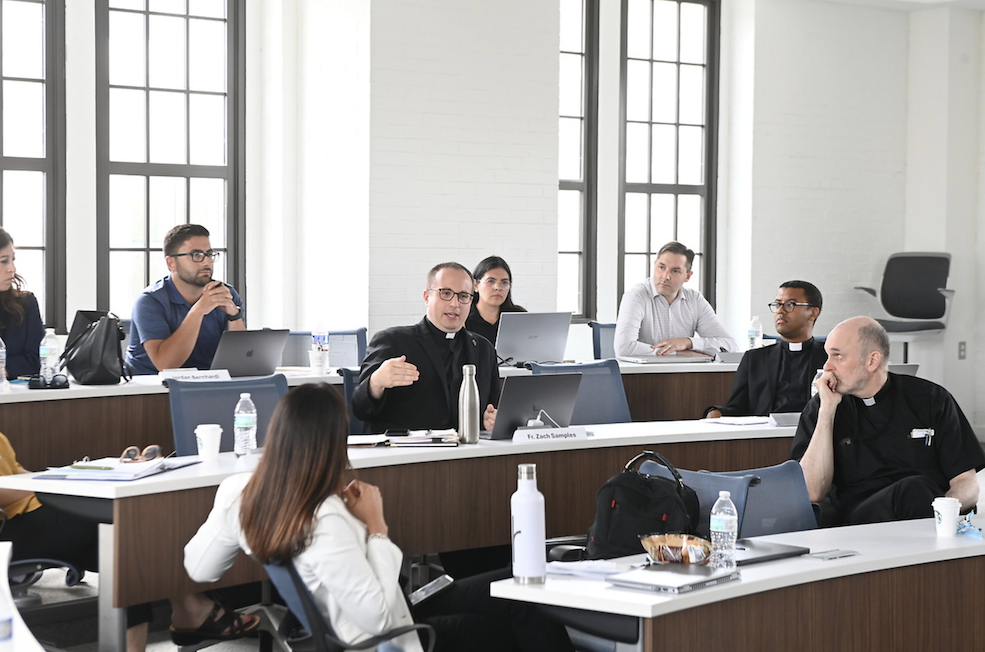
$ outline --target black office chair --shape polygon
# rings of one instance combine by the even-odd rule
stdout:
[[[344,367],[338,370],[343,379],[344,394],[348,412],[349,420],[349,434],[367,434],[367,425],[360,419],[355,416],[352,406],[352,396],[355,388],[358,382],[360,371],[357,369],[352,369]]]
[[[949,315],[953,290],[946,289],[951,256],[947,253],[913,252],[902,252],[891,255],[887,261],[879,294],[875,289],[861,286],[854,286],[878,299],[890,319],[876,319],[886,330],[891,341],[901,341],[904,345],[904,362],[908,362],[908,344],[912,341],[936,336],[944,333]]]
[[[597,362],[572,365],[544,365],[532,362],[528,364],[534,374],[562,374],[581,373],[582,377],[574,409],[571,418],[570,425],[606,424],[611,423],[627,423],[632,421],[621,373],[617,362],[614,358]]]
[[[271,376],[208,382],[169,380],[168,385],[175,451],[178,456],[197,455],[197,445],[194,430],[199,423],[218,423],[223,429],[220,445],[220,452],[233,450],[234,435],[233,428],[233,413],[241,392],[249,392],[257,410],[257,445],[262,447],[267,428],[274,409],[279,401],[288,391],[287,379],[282,373]]]
[[[374,649],[379,645],[401,635],[422,630],[427,632],[427,652],[432,652],[435,638],[434,629],[428,624],[415,624],[395,628],[382,635],[369,638],[357,643],[349,643],[342,641],[337,637],[331,624],[322,613],[308,588],[300,577],[294,563],[280,564],[271,563],[264,566],[272,584],[275,586],[291,612],[303,628],[305,634],[298,636],[288,637],[286,632],[282,631],[288,645],[293,650],[309,652],[342,652],[346,650],[357,650]]]
[[[366,355],[367,341],[367,327],[362,327],[357,329],[328,331],[329,357],[329,365],[333,367],[357,367],[361,365]]]
[[[587,323],[592,328],[593,346],[593,353],[596,360],[615,358],[614,341],[615,323],[602,323],[593,320]]]
[[[8,581],[12,598],[16,607],[20,610],[40,605],[43,598],[27,590],[39,581],[44,571],[48,569],[58,568],[65,569],[65,583],[68,588],[78,585],[85,576],[85,571],[66,561],[40,558],[34,558],[9,562],[7,570]],[[4,509],[0,508],[0,533],[6,523],[8,517]]]

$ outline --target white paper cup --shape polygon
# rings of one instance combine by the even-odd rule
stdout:
[[[957,530],[957,524],[960,508],[960,503],[957,498],[939,497],[932,502],[937,534],[938,537],[955,537]]]
[[[327,351],[321,350],[308,350],[310,373],[314,375],[324,375],[328,356]]]
[[[201,424],[196,427],[195,432],[198,450],[198,455],[203,462],[208,462],[217,460],[219,453],[222,430],[220,424]]]

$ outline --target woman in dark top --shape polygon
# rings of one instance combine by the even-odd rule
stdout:
[[[509,266],[503,258],[496,256],[491,256],[484,259],[478,264],[473,273],[475,284],[475,298],[472,303],[469,316],[466,321],[466,329],[487,338],[492,344],[496,344],[500,316],[501,312],[526,312],[525,308],[512,303],[512,274]]]
[[[13,240],[8,232],[0,227],[0,334],[6,346],[6,375],[10,379],[38,374],[40,367],[39,347],[45,333],[36,297],[32,293],[22,290],[25,281],[16,271]]]

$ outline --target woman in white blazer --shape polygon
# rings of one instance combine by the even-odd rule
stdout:
[[[292,389],[282,400],[273,414],[265,441],[264,454],[253,474],[240,474],[226,479],[219,487],[211,514],[185,548],[185,568],[192,579],[199,582],[216,581],[232,564],[241,549],[263,563],[294,560],[299,573],[342,640],[357,641],[414,622],[399,582],[402,553],[389,539],[379,487],[354,479],[347,455],[347,410],[337,391],[327,384],[305,384]],[[454,583],[449,589],[419,604],[414,613],[436,628],[436,650],[572,650],[564,629],[527,605],[488,597],[489,576],[479,576]],[[413,632],[393,641],[405,651],[419,652],[423,647]]]

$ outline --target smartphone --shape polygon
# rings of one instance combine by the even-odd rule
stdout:
[[[453,578],[446,574],[442,575],[414,591],[410,594],[409,599],[411,606],[416,605],[428,598],[444,590],[454,582]]]

